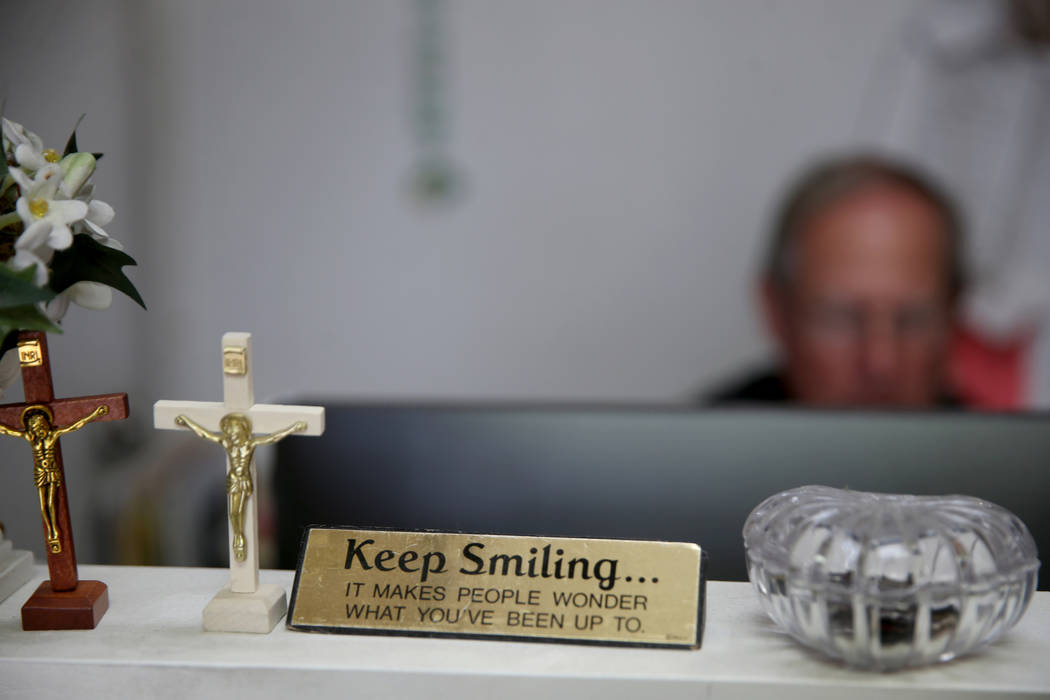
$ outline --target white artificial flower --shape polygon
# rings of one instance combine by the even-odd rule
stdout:
[[[68,198],[74,198],[86,185],[96,166],[96,160],[92,153],[78,153],[67,154],[59,163],[62,170],[62,179],[60,187],[60,192]]]
[[[51,272],[50,268],[57,251],[69,249],[76,234],[85,234],[101,244],[117,250],[123,249],[120,243],[108,235],[103,227],[114,219],[114,209],[105,202],[93,199],[93,186],[89,181],[96,167],[96,159],[92,153],[72,153],[62,158],[53,149],[45,149],[39,137],[13,121],[1,119],[3,156],[8,164],[7,171],[19,189],[14,212],[5,212],[4,225],[21,219],[23,230],[14,243],[14,256],[6,263],[15,270],[34,269],[34,284],[43,288],[47,285]],[[63,318],[71,303],[95,310],[107,309],[112,303],[114,290],[105,284],[85,280],[73,284],[49,301],[37,306],[55,323]],[[0,358],[0,393],[18,377],[20,368],[16,351],[10,351]]]
[[[10,265],[16,270],[22,270],[34,266],[34,283],[39,287],[43,287],[49,280],[49,270],[48,265],[53,255],[53,250],[45,246],[34,248],[20,248],[18,240],[15,244],[15,254],[10,260]]]
[[[33,146],[39,151],[43,151],[42,141],[37,135],[25,129],[22,125],[3,117],[2,122],[2,133],[4,142],[5,155],[9,157],[14,157],[14,152],[18,146],[27,144]]]
[[[111,288],[100,283],[88,281],[81,281],[72,285],[46,304],[45,313],[52,321],[57,322],[63,318],[68,309],[70,302],[89,309],[100,310],[107,309],[112,304],[113,294]]]
[[[9,172],[19,186],[21,195],[16,204],[16,209],[25,227],[24,231],[16,242],[16,249],[27,250],[36,250],[45,245],[54,250],[61,250],[69,247],[72,243],[70,224],[84,219],[88,212],[88,205],[82,201],[58,198],[62,177],[62,170],[58,165],[50,164],[39,170],[32,180],[17,168],[11,168]]]
[[[88,200],[88,212],[82,223],[88,234],[96,241],[115,250],[124,250],[123,245],[116,239],[108,235],[102,227],[112,221],[115,215],[114,210],[107,204],[99,200]]]
[[[75,198],[80,201],[85,202],[88,206],[88,212],[84,219],[74,225],[74,233],[84,233],[91,236],[94,240],[108,247],[118,250],[124,250],[124,246],[114,238],[110,236],[102,227],[111,222],[115,215],[113,208],[103,201],[93,199],[94,184],[87,183],[80,187]],[[65,183],[63,179],[63,190]]]
[[[105,202],[91,198],[93,191],[93,185],[89,183],[82,187],[76,198],[88,204],[88,213],[82,221],[73,226],[76,233],[85,233],[89,235],[96,241],[115,250],[124,250],[123,245],[101,228],[111,222],[115,215],[113,208]]]
[[[5,142],[4,146],[5,156],[9,161],[12,157],[22,167],[31,171],[35,171],[59,160],[58,153],[51,149],[44,149],[42,141],[36,134],[25,129],[22,125],[3,118],[2,123],[2,131]]]

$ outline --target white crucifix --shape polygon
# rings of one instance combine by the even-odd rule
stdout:
[[[230,582],[204,609],[204,629],[215,631],[269,632],[286,610],[285,592],[279,585],[259,585],[258,517],[255,497],[256,470],[254,451],[257,446],[271,444],[290,435],[322,435],[324,428],[324,408],[317,406],[292,406],[255,403],[251,362],[251,334],[228,332],[222,336],[222,358],[224,399],[222,403],[161,400],[156,402],[154,408],[155,427],[159,429],[188,429],[201,438],[222,446],[227,454],[226,488],[229,511]]]

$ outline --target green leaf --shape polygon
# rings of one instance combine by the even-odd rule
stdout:
[[[76,136],[76,130],[87,114],[81,114],[77,121],[71,134],[67,142],[63,153],[63,157],[72,153],[78,152]]]
[[[34,268],[30,267],[20,271],[16,271],[5,265],[0,265],[0,312],[11,307],[19,307],[49,301],[55,297],[56,293],[50,289],[37,287],[33,282]]]
[[[86,234],[76,234],[70,248],[56,252],[52,262],[52,269],[50,286],[56,293],[60,293],[79,281],[91,281],[104,284],[122,292],[145,309],[146,305],[134,285],[123,273],[122,267],[129,265],[137,265],[136,261],[124,252],[102,245]]]
[[[9,350],[13,349],[17,344],[18,330],[10,330],[4,335],[2,343],[0,343],[0,358]]]
[[[19,330],[35,330],[49,332],[61,332],[61,328],[56,325],[34,304],[0,309],[0,332],[4,337],[4,346],[7,346],[8,335]]]

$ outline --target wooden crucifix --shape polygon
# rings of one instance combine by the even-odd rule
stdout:
[[[223,403],[158,400],[154,407],[155,427],[159,429],[188,429],[201,438],[222,446],[228,455],[226,485],[229,517],[230,582],[204,609],[204,626],[206,630],[268,633],[287,609],[285,592],[279,585],[260,586],[258,582],[259,560],[258,518],[255,497],[256,469],[253,451],[257,446],[271,444],[290,435],[321,435],[324,429],[324,407],[255,404],[251,360],[251,334],[229,332],[222,337]]]
[[[31,445],[34,464],[34,482],[37,487],[45,536],[49,580],[42,583],[21,609],[22,625],[24,630],[69,629],[93,629],[108,607],[108,593],[104,582],[78,579],[59,437],[92,422],[120,420],[128,416],[127,396],[124,392],[55,400],[45,332],[21,332],[18,337],[17,350],[21,368],[25,402],[0,406],[0,434],[24,438]]]

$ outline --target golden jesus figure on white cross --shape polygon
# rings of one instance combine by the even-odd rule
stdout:
[[[305,430],[308,425],[303,421],[299,421],[281,431],[259,437],[252,438],[252,424],[248,417],[240,413],[229,413],[221,418],[218,432],[211,432],[183,414],[174,418],[175,425],[187,427],[199,437],[221,445],[227,453],[229,463],[226,483],[229,505],[229,517],[233,535],[232,548],[235,560],[243,562],[246,558],[246,543],[244,523],[247,503],[254,491],[254,480],[251,470],[256,446],[273,444],[293,433]]]

